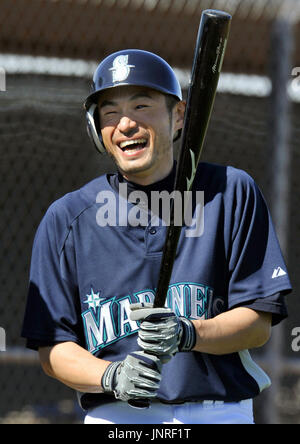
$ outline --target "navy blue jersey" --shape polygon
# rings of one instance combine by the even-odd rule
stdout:
[[[110,361],[123,360],[129,352],[137,350],[137,336],[138,324],[129,318],[131,303],[153,301],[157,283],[167,227],[162,224],[152,225],[153,219],[140,225],[126,224],[119,214],[126,208],[127,212],[136,211],[134,204],[118,193],[122,180],[118,174],[97,178],[79,190],[68,194],[51,205],[39,226],[34,242],[30,275],[30,287],[22,334],[31,348],[67,341],[74,341],[98,357]],[[274,324],[287,316],[282,295],[290,291],[291,287],[286,267],[266,204],[258,187],[248,174],[236,168],[200,163],[194,183],[193,192],[204,191],[203,231],[196,237],[186,236],[187,226],[183,226],[166,302],[177,314],[192,319],[207,319],[240,305],[273,313]],[[176,402],[209,399],[214,400],[236,401],[254,397],[270,384],[269,377],[253,362],[248,350],[236,353],[218,356],[197,352],[179,353],[163,368],[162,380],[158,395],[162,401]],[[152,187],[141,187],[146,194],[152,190],[173,189],[174,170],[170,177]],[[106,401],[107,394],[87,394],[82,397],[84,407]],[[105,226],[102,222],[104,217],[118,223]]]

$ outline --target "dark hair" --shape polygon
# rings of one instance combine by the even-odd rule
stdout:
[[[178,98],[174,97],[176,96],[169,95],[165,95],[165,97],[167,109],[169,112],[171,114],[176,104],[177,103],[179,102]]]
[[[171,95],[165,95],[166,106],[170,116],[170,124],[171,122],[172,112],[175,106],[179,101],[180,100],[176,97]],[[181,136],[182,130],[180,130],[182,129],[178,130],[174,137],[173,142],[177,141]]]

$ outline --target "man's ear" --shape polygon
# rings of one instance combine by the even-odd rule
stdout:
[[[185,111],[186,107],[186,101],[180,101],[176,103],[176,104],[173,111],[174,133],[175,133],[183,128]]]

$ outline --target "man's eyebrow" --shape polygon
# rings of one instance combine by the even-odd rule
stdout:
[[[140,92],[142,93],[138,93],[130,97],[129,101],[133,101],[140,98],[145,98],[152,99],[151,95],[145,92]],[[100,104],[99,108],[101,109],[107,106],[117,106],[118,104],[118,103],[111,100],[105,100]]]
[[[100,105],[99,107],[100,109],[106,106],[116,106],[117,104],[117,103],[112,101],[104,100]]]
[[[152,99],[151,95],[145,92],[141,92],[136,94],[130,98],[130,101],[133,101],[139,98],[145,98]]]

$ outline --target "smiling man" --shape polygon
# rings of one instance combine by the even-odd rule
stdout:
[[[187,236],[187,226],[183,225],[176,258],[164,309],[152,308],[166,233],[166,225],[153,226],[150,207],[141,208],[119,191],[126,185],[129,192],[149,196],[154,192],[173,192],[176,171],[172,144],[180,134],[183,124],[185,105],[178,80],[170,66],[157,55],[142,50],[124,50],[109,56],[102,61],[94,74],[92,90],[85,103],[89,134],[97,150],[111,156],[117,167],[117,173],[104,175],[53,203],[46,213],[38,229],[33,246],[29,291],[23,329],[28,347],[38,350],[44,372],[78,392],[81,406],[86,412],[86,423],[134,424],[253,423],[252,400],[271,384],[268,376],[254,363],[248,350],[262,346],[269,338],[271,328],[287,316],[284,296],[291,291],[290,282],[268,209],[259,188],[248,174],[232,167],[201,163],[195,177],[193,193],[204,192],[204,228],[196,238]],[[144,211],[149,218],[149,224],[122,224],[102,225],[98,223],[100,196],[110,196],[114,213],[125,207],[130,211]],[[130,403],[144,405],[144,398],[151,400],[151,409],[133,409]],[[194,205],[192,217],[198,217]]]
[[[182,128],[184,113],[184,105],[182,101],[177,102],[171,110],[168,109],[168,103],[164,94],[154,90],[138,86],[126,86],[122,88],[114,88],[105,91],[100,96],[98,105],[102,138],[107,151],[116,163],[121,174],[129,181],[145,186],[163,179],[171,172],[174,163],[173,138],[175,133]]]

